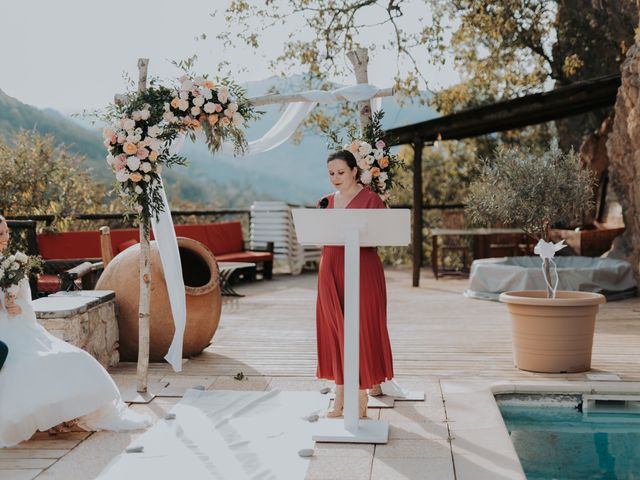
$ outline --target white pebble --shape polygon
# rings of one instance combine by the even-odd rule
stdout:
[[[301,449],[300,451],[299,449],[298,455],[301,457],[309,457],[313,455],[314,451],[313,449]]]

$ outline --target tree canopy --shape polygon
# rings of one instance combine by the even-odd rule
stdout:
[[[43,136],[34,131],[23,131],[15,134],[9,142],[0,141],[0,203],[4,215],[14,216],[21,215],[53,214],[56,218],[56,226],[60,227],[65,221],[63,217],[79,213],[90,213],[103,210],[103,201],[106,193],[104,187],[91,178],[84,156],[69,153],[65,147],[56,147],[53,136]]]
[[[428,66],[440,64],[451,58],[462,82],[437,92],[433,99],[434,105],[442,114],[546,89],[553,84],[559,85],[616,72],[633,40],[638,18],[636,2],[632,0],[458,0],[268,0],[264,3],[245,0],[230,0],[225,9],[213,15],[222,16],[229,28],[216,36],[216,40],[230,46],[240,41],[258,50],[275,29],[287,29],[290,34],[280,54],[270,62],[275,73],[289,72],[294,67],[304,67],[310,81],[321,82],[344,76],[344,54],[357,47],[395,51],[396,60],[394,77],[396,88],[411,96],[431,86],[426,71]],[[578,121],[578,132],[570,142],[575,145],[583,134],[599,124],[607,112],[597,112]]]

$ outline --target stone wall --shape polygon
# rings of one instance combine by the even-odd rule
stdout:
[[[115,301],[111,292],[111,298],[103,298],[98,300],[94,297],[84,296],[79,292],[74,296],[73,292],[65,294],[57,294],[34,301],[34,307],[38,322],[51,334],[67,342],[88,352],[106,368],[117,365],[119,361],[118,343],[119,335]]]

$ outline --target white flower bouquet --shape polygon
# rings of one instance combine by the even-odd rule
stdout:
[[[245,97],[245,91],[229,79],[224,79],[217,83],[204,76],[192,76],[186,74],[179,78],[179,85],[170,101],[164,104],[164,120],[170,123],[179,123],[193,135],[195,131],[202,130],[212,151],[216,151],[225,139],[232,138],[238,152],[243,152],[246,143],[242,129],[248,120],[257,117],[254,109]]]
[[[29,256],[19,251],[15,253],[5,256],[0,256],[0,289],[9,294],[15,294],[16,288],[19,283],[22,279],[27,278],[29,274],[35,271],[40,271],[42,268],[42,261],[39,257]]]
[[[142,92],[129,92],[124,100],[109,106],[102,119],[110,123],[103,131],[104,144],[108,151],[106,160],[116,178],[115,189],[131,209],[139,214],[146,226],[152,215],[156,217],[164,209],[160,191],[160,176],[163,168],[186,164],[186,158],[172,152],[169,146],[183,133],[195,139],[196,132],[204,132],[209,149],[213,152],[217,151],[225,140],[231,140],[237,152],[241,152],[247,147],[243,129],[247,121],[260,116],[246,98],[244,90],[229,79],[225,79],[218,85],[205,77],[184,75],[174,89],[160,85],[156,79],[152,79],[148,88]]]

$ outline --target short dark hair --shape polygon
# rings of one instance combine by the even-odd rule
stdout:
[[[358,166],[355,156],[350,151],[346,150],[341,150],[333,153],[328,156],[327,163],[333,160],[341,160],[345,161],[350,169],[356,168],[357,170],[356,176],[356,180],[359,180],[360,174],[360,169]]]

